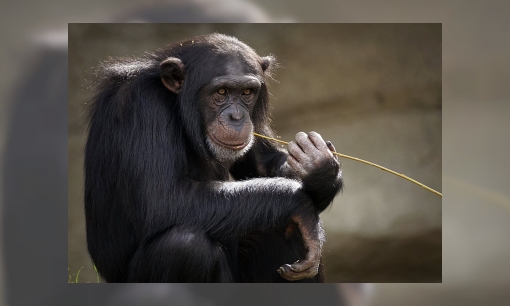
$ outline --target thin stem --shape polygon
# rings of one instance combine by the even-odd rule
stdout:
[[[405,179],[416,184],[425,189],[436,194],[437,195],[442,197],[442,193],[439,192],[413,179],[403,174],[399,173],[387,168],[371,162],[361,159],[347,155],[335,152],[331,152],[334,154],[340,157],[341,157],[353,160],[373,166],[388,172]],[[283,141],[273,138],[262,135],[257,133],[253,133],[253,135],[266,139],[277,142],[284,145],[288,145],[288,142]]]

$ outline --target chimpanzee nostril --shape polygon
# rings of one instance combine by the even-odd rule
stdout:
[[[230,120],[235,121],[239,121],[243,119],[244,117],[242,113],[238,112],[233,112],[232,114],[231,112],[229,116]]]
[[[235,122],[240,121],[244,119],[244,114],[240,108],[238,107],[236,107],[232,109],[231,110],[228,114],[228,118],[232,121]]]

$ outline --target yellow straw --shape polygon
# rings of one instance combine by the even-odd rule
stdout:
[[[415,180],[407,176],[384,167],[377,164],[354,157],[347,155],[335,152],[331,152],[334,154],[340,157],[341,157],[353,160],[373,166],[388,172],[405,179],[416,184],[425,189],[436,194],[437,195],[442,197],[441,193]],[[273,138],[262,135],[257,133],[253,133],[255,136],[274,141],[284,145],[288,145],[288,142],[283,141]]]

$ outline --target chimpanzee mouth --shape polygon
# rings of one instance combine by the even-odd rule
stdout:
[[[236,144],[231,144],[223,142],[217,139],[214,135],[210,135],[212,140],[218,144],[219,145],[226,148],[234,150],[240,150],[246,147],[249,143],[250,142],[244,142]]]

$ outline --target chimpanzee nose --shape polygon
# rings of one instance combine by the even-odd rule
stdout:
[[[238,122],[243,120],[244,118],[244,114],[238,106],[231,108],[230,112],[228,114],[228,118],[233,122]]]

